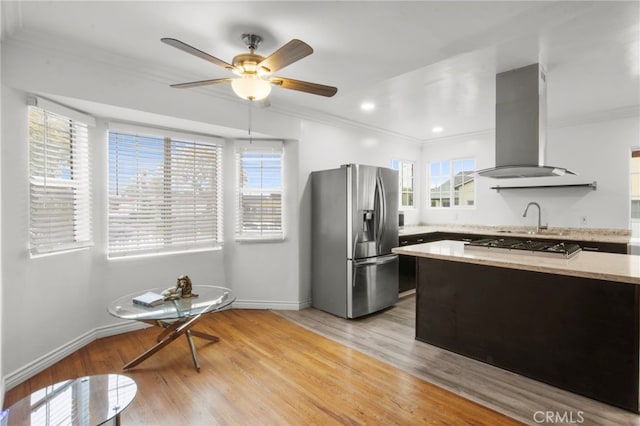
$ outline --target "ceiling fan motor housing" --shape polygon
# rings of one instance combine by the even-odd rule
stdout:
[[[253,53],[243,53],[235,56],[232,62],[233,66],[240,69],[245,73],[254,74],[262,74],[270,72],[269,68],[263,67],[258,68],[258,64],[262,62],[265,58],[263,56]]]
[[[196,87],[230,82],[237,95],[245,99],[258,100],[268,96],[273,84],[285,89],[294,90],[329,97],[335,95],[337,88],[320,84],[280,77],[268,77],[272,72],[276,72],[293,63],[313,53],[313,49],[306,43],[297,39],[293,39],[281,47],[266,58],[254,52],[263,40],[261,36],[245,32],[241,37],[249,49],[248,53],[236,55],[231,64],[174,38],[162,38],[161,41],[171,46],[231,71],[241,78],[218,78],[170,85],[171,87],[180,88]]]
[[[256,50],[263,40],[264,39],[260,36],[255,34],[248,33],[244,33],[240,36],[244,42],[251,51]]]

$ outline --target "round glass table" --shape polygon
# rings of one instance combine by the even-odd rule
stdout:
[[[149,307],[134,303],[133,298],[148,292],[160,294],[165,290],[158,288],[135,292],[121,297],[109,304],[108,311],[111,315],[119,318],[140,321],[161,327],[165,329],[158,335],[156,344],[122,367],[126,370],[134,367],[154,354],[182,335],[185,335],[189,344],[194,365],[199,372],[200,364],[192,337],[194,336],[215,342],[220,341],[218,337],[191,329],[204,314],[221,311],[229,307],[236,300],[230,289],[222,287],[202,285],[193,285],[192,290],[194,295],[190,297],[181,297],[171,300],[167,300],[156,306]]]
[[[76,379],[63,381],[46,387],[36,391],[12,405],[2,413],[5,417],[1,420],[1,425],[37,425],[41,426],[60,425],[101,425],[113,419],[114,425],[120,425],[120,415],[133,400],[137,392],[137,386],[134,380],[126,376],[117,374],[106,374],[81,377]]]

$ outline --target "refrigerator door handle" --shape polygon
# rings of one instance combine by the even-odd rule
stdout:
[[[385,223],[387,219],[386,208],[386,197],[385,190],[382,179],[379,172],[376,177],[376,189],[379,202],[379,209],[378,226],[376,238],[376,242],[378,253],[382,243],[384,235],[385,227]]]
[[[376,265],[380,265],[396,261],[399,255],[396,254],[389,255],[381,256],[359,260],[354,260],[353,262],[354,266]]]

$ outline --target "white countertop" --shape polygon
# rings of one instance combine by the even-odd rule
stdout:
[[[493,235],[505,238],[510,237],[519,237],[541,239],[584,241],[604,242],[628,244],[630,239],[630,231],[623,229],[566,228],[551,228],[534,233],[535,227],[476,225],[434,224],[426,225],[409,225],[399,229],[399,236],[413,235],[440,232],[446,232],[467,234],[488,235]]]
[[[478,264],[516,269],[613,281],[640,285],[640,256],[620,254],[582,251],[571,259],[546,257],[529,254],[514,254],[502,251],[493,251],[487,247],[486,252],[476,250],[465,250],[465,243],[460,241],[443,240],[430,243],[412,245],[394,248],[393,252],[398,254]]]

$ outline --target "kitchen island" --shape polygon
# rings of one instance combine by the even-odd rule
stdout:
[[[465,250],[465,242],[445,240],[431,243],[395,248],[394,253],[417,257],[416,339],[636,413],[639,409],[639,336],[640,256],[591,252],[582,252],[570,259],[541,257],[528,253],[513,254],[488,250]]]

